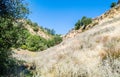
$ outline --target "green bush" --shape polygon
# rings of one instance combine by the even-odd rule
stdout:
[[[12,46],[16,48],[23,46],[21,45],[25,45],[26,41],[27,38],[31,35],[27,29],[23,28],[21,29],[19,29],[18,39],[15,45],[16,46]]]
[[[61,35],[55,35],[54,38],[55,45],[56,45],[62,42],[62,37],[59,36]]]
[[[39,36],[35,35],[31,35],[26,39],[26,43],[27,49],[32,51],[43,50],[47,47],[45,47],[46,40],[43,38]]]
[[[28,13],[28,10],[25,5],[23,1],[24,0],[0,0],[0,77],[10,77],[8,76],[12,74],[10,70],[12,69],[13,66],[14,68],[16,60],[12,58],[12,53],[11,48],[14,44],[14,47],[18,39],[19,33],[19,28],[12,23],[15,23],[15,20],[22,19],[26,17]],[[13,70],[12,71],[13,73]]]
[[[26,23],[30,25],[32,25],[32,21],[29,19],[25,21],[27,22]]]
[[[112,5],[110,7],[112,8],[116,6],[117,4],[118,3],[114,2],[110,4]]]
[[[47,46],[48,48],[55,45],[55,43],[54,39],[49,40],[47,42]]]
[[[90,24],[91,22],[92,24],[92,19],[90,18],[85,17],[87,16],[83,16],[81,20],[77,20],[79,21],[75,24],[75,30],[77,30],[81,28],[82,26],[86,26]]]
[[[77,20],[79,21],[75,24],[75,30],[76,30],[80,29],[81,25],[81,20]]]
[[[54,29],[44,28],[44,29],[48,34],[55,35],[55,30]]]
[[[23,49],[27,49],[27,46],[26,45],[22,45],[21,48]]]
[[[33,27],[33,30],[36,32],[40,31],[39,30],[39,28],[37,27]]]
[[[36,23],[32,23],[32,25],[30,26],[37,27],[38,27],[38,24]]]

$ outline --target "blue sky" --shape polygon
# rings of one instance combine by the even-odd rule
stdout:
[[[31,14],[27,17],[30,19],[34,22],[36,22],[41,26],[46,27],[52,29],[53,29],[57,32],[56,33],[60,34],[64,34],[66,33],[73,28],[75,23],[80,19],[81,19],[82,16],[92,17],[93,18],[102,14],[109,9],[110,9],[110,4],[113,2],[117,2],[117,0],[27,0],[28,4],[29,4],[29,8],[31,12]]]

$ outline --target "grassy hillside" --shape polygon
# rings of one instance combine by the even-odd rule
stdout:
[[[103,21],[101,20],[108,18],[113,18],[115,16],[119,15],[120,11],[118,10],[120,10],[119,5],[116,5],[116,7],[113,7],[109,10],[100,16],[97,17],[91,20],[93,21],[91,23],[87,25],[83,25],[77,30],[73,29],[69,32],[63,37],[64,39],[73,38],[80,33],[90,29],[94,27],[95,26],[101,22],[99,21]],[[89,19],[89,18],[88,17],[88,19]]]
[[[19,20],[18,22],[14,23],[15,25],[20,27],[19,32],[19,36],[18,36],[19,38],[16,45],[15,45],[12,47],[19,48],[26,50],[26,49],[32,51],[42,51],[52,46],[59,44],[62,40],[62,37],[61,39],[60,35],[54,33],[56,32],[52,29],[44,28],[40,26],[36,23],[34,23],[30,20]]]
[[[120,75],[120,33],[120,5],[118,5],[107,12],[101,16],[93,20],[99,23],[89,28],[89,30],[86,30],[81,33],[77,33],[74,37],[75,38],[68,38],[58,45],[48,49],[43,52],[37,52],[32,55],[24,54],[24,57],[22,52],[22,54],[17,53],[13,55],[18,59],[23,60],[29,63],[33,63],[36,67],[34,72],[34,76],[37,77],[119,77]]]

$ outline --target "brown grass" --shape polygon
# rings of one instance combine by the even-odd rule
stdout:
[[[82,33],[81,33],[73,38],[68,38],[70,39],[65,40],[60,44],[56,46],[46,50],[42,52],[36,52],[36,56],[30,56],[26,57],[18,54],[16,54],[17,58],[24,60],[28,62],[34,62],[36,66],[36,72],[34,77],[120,77],[120,37],[120,16],[116,17],[105,19],[99,22],[100,23],[91,29]]]

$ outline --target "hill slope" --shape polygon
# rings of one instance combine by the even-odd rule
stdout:
[[[45,39],[50,39],[54,36],[52,35],[48,33],[46,33],[48,32],[44,30],[46,29],[41,29],[43,28],[36,23],[34,23],[30,20],[21,20],[21,22],[23,22],[24,27],[31,33],[29,34],[36,35],[37,35],[44,38]]]
[[[58,44],[62,41],[62,37],[61,39],[60,35],[54,33],[56,32],[52,29],[44,28],[40,26],[36,23],[34,23],[30,20],[19,20],[18,22],[14,23],[16,27],[17,25],[18,29],[19,27],[18,36],[17,44],[12,47],[15,48],[21,48],[25,50],[26,49],[32,51],[42,51],[50,47],[54,46]]]
[[[92,23],[86,26],[87,27],[84,26],[82,27],[78,30],[73,30],[75,29],[72,30],[63,37],[65,39],[69,38],[73,38],[78,34],[85,31],[90,29],[100,23],[100,21],[102,21],[104,19],[109,18],[107,19],[112,18],[115,16],[119,15],[120,11],[119,5],[117,5],[117,6],[112,8],[105,13],[100,16],[97,17],[93,19]]]
[[[70,38],[65,40],[60,44],[56,46],[46,50],[44,52],[40,52],[34,53],[34,56],[32,55],[33,56],[26,54],[24,57],[23,54],[15,54],[14,56],[18,58],[19,59],[27,61],[29,63],[33,62],[36,66],[36,72],[38,72],[34,75],[37,77],[119,77],[120,75],[120,33],[120,5],[119,5],[114,8],[113,8],[101,16],[96,19],[99,23],[93,27],[81,33],[77,33],[74,38]]]

